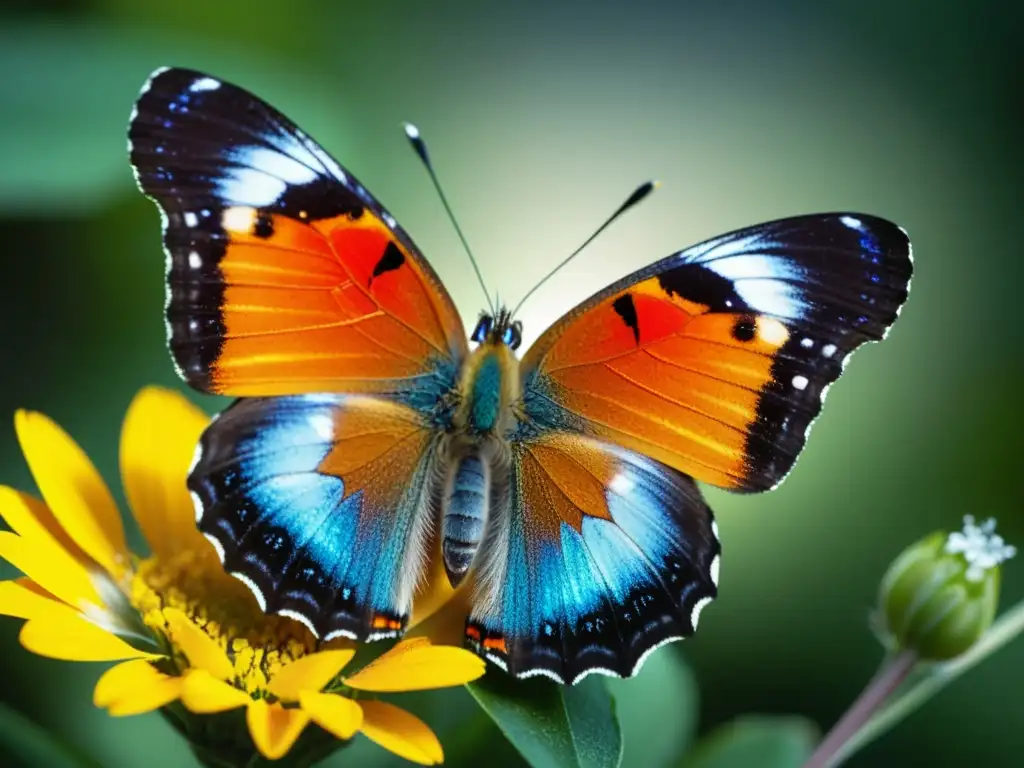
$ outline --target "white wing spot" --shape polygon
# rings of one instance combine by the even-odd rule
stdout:
[[[226,198],[236,203],[260,207],[270,206],[279,200],[290,184],[299,185],[307,184],[317,179],[317,172],[293,157],[276,150],[254,146],[234,148],[227,157],[238,165],[218,181],[219,192]]]
[[[702,612],[707,605],[712,602],[712,597],[704,597],[695,603],[691,616],[691,625],[695,631],[697,628],[699,619]]]
[[[297,621],[307,627],[314,637],[319,637],[318,633],[310,620],[301,614],[295,611],[287,609],[283,609],[277,612],[280,615]]]
[[[224,210],[221,221],[222,225],[226,230],[231,231],[249,233],[253,227],[257,214],[256,210],[252,208],[243,206],[236,206]]]
[[[575,678],[571,681],[570,685],[575,685],[590,675],[600,675],[608,677],[621,679],[622,675],[615,671],[604,667],[594,667],[583,671]]]
[[[349,630],[341,629],[337,630],[334,630],[323,638],[323,643],[338,637],[348,638],[353,640],[357,637],[355,633]]]
[[[237,579],[247,586],[253,594],[262,612],[266,612],[266,600],[260,588],[251,579],[241,572],[231,572],[230,575]]]
[[[757,328],[758,334],[761,340],[766,343],[778,347],[785,343],[789,337],[789,333],[786,327],[780,322],[774,318],[762,317],[757,319]]]
[[[822,349],[822,355],[826,357],[832,357],[837,350],[837,347],[833,344],[826,344]]]
[[[335,435],[334,424],[332,419],[328,416],[323,414],[318,414],[310,417],[309,423],[320,439],[326,442],[333,442]]]
[[[863,225],[860,220],[852,216],[845,215],[840,218],[840,222],[849,228],[859,230]]]
[[[194,270],[198,270],[202,267],[203,261],[201,255],[195,251],[190,251],[188,259],[189,267]]]
[[[712,582],[717,587],[719,582],[720,568],[720,555],[716,555],[711,564],[709,571]]]
[[[202,501],[196,492],[190,490],[190,495],[194,508],[195,519],[196,523],[201,522],[205,510]]]
[[[615,493],[620,496],[626,496],[632,491],[635,486],[635,482],[627,474],[619,472],[615,475],[609,484],[609,488]]]
[[[490,653],[486,654],[486,658],[503,670],[507,672],[507,666],[505,662],[498,656],[494,654]]]
[[[191,228],[197,226],[198,222],[198,217],[194,212],[188,211],[183,214],[183,219],[185,226]]]
[[[808,386],[809,381],[806,376],[798,375],[793,377],[792,382],[793,387],[799,390],[803,390]]]
[[[204,77],[194,81],[189,87],[190,92],[199,92],[216,90],[220,87],[221,83],[213,78],[208,77]]]
[[[540,668],[522,671],[515,676],[519,679],[526,679],[541,676],[547,677],[559,684],[565,685],[564,679],[556,673],[550,670],[542,668]]]
[[[809,349],[813,347],[814,341],[810,338],[806,337],[801,340],[801,347]]]
[[[220,562],[223,564],[225,557],[225,553],[222,545],[216,538],[209,534],[204,534],[204,536],[212,546],[216,552]]]

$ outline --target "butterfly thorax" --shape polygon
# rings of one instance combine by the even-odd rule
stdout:
[[[503,434],[513,426],[514,415],[511,407],[521,396],[521,385],[519,373],[519,362],[515,354],[521,340],[521,324],[512,321],[509,312],[503,308],[494,315],[483,314],[470,338],[479,344],[463,364],[459,384],[460,403],[453,417],[453,425],[456,431],[465,432],[475,435]]]
[[[456,431],[477,435],[503,434],[513,426],[514,416],[512,405],[521,397],[519,362],[511,348],[505,344],[485,342],[472,352],[463,366],[459,387],[459,404],[453,416],[453,425]]]

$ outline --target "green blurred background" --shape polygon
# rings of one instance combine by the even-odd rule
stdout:
[[[527,343],[561,312],[620,275],[705,237],[770,218],[822,210],[861,210],[894,219],[911,233],[917,268],[909,304],[887,342],[860,353],[829,401],[799,466],[781,489],[759,498],[710,491],[725,546],[720,600],[706,612],[697,638],[661,652],[619,705],[626,723],[627,765],[667,765],[692,735],[681,708],[693,679],[674,659],[682,653],[699,688],[701,733],[746,712],[803,714],[827,728],[858,692],[881,658],[866,622],[879,577],[899,548],[934,528],[958,526],[962,514],[996,515],[1008,540],[1024,543],[1020,482],[1021,254],[1021,4],[856,2],[615,3],[602,1],[422,3],[234,0],[146,3],[135,0],[15,0],[0,11],[0,351],[0,414],[25,406],[51,414],[80,441],[115,486],[120,418],[136,389],[151,382],[179,387],[164,346],[162,264],[157,211],[134,189],[125,153],[125,123],[138,89],[153,68],[169,63],[203,69],[258,93],[301,124],[384,201],[432,260],[466,318],[474,318],[483,302],[453,232],[398,126],[403,119],[418,122],[488,281],[507,299],[516,299],[644,179],[658,177],[665,186],[540,292],[525,311]],[[852,761],[854,766],[1020,765],[1024,746],[1024,643],[1015,643],[985,663]],[[91,689],[103,667],[41,660],[19,650],[16,620],[0,620],[1,699],[109,766],[188,765],[187,748],[157,715],[116,721],[91,707]],[[441,736],[451,765],[518,763],[462,690],[410,701]],[[0,431],[0,483],[33,487],[9,426]],[[361,738],[331,764],[401,764]],[[1024,566],[1014,561],[1005,569],[1004,606],[1024,593]],[[211,412],[224,403],[196,397]]]

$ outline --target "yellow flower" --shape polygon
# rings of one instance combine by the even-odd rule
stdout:
[[[153,711],[179,700],[187,710],[200,715],[244,708],[251,740],[262,755],[273,760],[286,754],[310,721],[342,740],[359,732],[402,757],[424,764],[441,763],[444,754],[429,726],[398,707],[370,698],[353,699],[354,691],[393,692],[461,685],[484,674],[483,660],[460,648],[434,645],[425,637],[407,639],[350,676],[338,676],[354,654],[353,648],[321,647],[306,627],[290,618],[262,613],[248,589],[225,573],[212,547],[196,530],[185,481],[193,450],[209,419],[176,392],[148,387],[135,398],[124,421],[120,447],[121,473],[128,502],[153,555],[137,558],[127,547],[121,517],[108,488],[82,449],[52,421],[38,413],[18,412],[15,422],[19,441],[45,503],[12,489],[0,486],[0,513],[12,530],[0,532],[0,556],[25,573],[25,578],[0,582],[0,614],[26,619],[19,638],[24,648],[43,656],[76,661],[121,661],[99,678],[93,702],[116,716]]]

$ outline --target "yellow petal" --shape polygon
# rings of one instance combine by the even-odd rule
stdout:
[[[128,716],[146,713],[160,708],[178,699],[182,688],[182,679],[177,677],[167,677],[146,688],[139,691],[135,695],[118,701],[107,708],[108,714],[115,716]]]
[[[49,508],[73,541],[87,554],[114,576],[120,576],[126,567],[128,556],[121,519],[109,490],[85,453],[56,423],[38,412],[18,411],[15,420],[16,430],[24,455],[38,487]]]
[[[360,702],[364,717],[361,731],[370,739],[382,747],[408,760],[425,765],[439,764],[443,762],[443,751],[440,743],[430,728],[422,721],[410,713],[387,702],[368,700]]]
[[[148,387],[141,390],[130,405],[122,429],[120,447],[120,461],[122,481],[129,504],[140,527],[153,552],[165,556],[187,549],[196,549],[202,539],[195,527],[195,514],[185,482],[199,437],[211,419],[179,393],[158,387]]]
[[[436,544],[427,549],[431,554],[426,569],[427,577],[421,580],[422,585],[419,592],[415,595],[409,623],[407,629],[411,629],[431,616],[448,603],[456,592],[451,585],[444,564],[440,545]],[[459,628],[460,632],[464,626],[464,622]],[[459,591],[465,593],[465,589]]]
[[[268,704],[264,699],[251,702],[247,710],[247,722],[254,744],[264,757],[271,760],[279,759],[286,754],[301,734],[309,721],[309,716],[300,708],[287,709],[278,704]]]
[[[430,638],[434,643],[459,646],[464,642],[464,633],[472,595],[472,589],[468,578],[449,599],[428,615],[423,614],[419,597],[415,602],[408,633],[405,637],[422,636]],[[447,581],[447,576],[442,573],[441,578]]]
[[[0,515],[18,535],[30,541],[44,540],[54,543],[77,559],[83,560],[86,556],[70,538],[44,503],[30,495],[5,486],[0,486]]]
[[[182,678],[167,675],[160,672],[145,660],[133,660],[118,665],[106,671],[100,678],[94,690],[94,704],[98,707],[108,709],[111,715],[121,716],[146,712],[157,709],[180,697]]]
[[[167,677],[146,660],[132,660],[113,666],[101,675],[94,688],[93,699],[94,705],[101,708],[106,708],[124,696],[145,687],[162,678]]]
[[[116,660],[128,658],[158,658],[158,656],[136,650],[115,635],[102,628],[43,590],[31,580],[23,579],[0,582],[0,615],[8,615],[31,620],[22,629],[22,644],[29,650],[42,655],[71,660]]]
[[[0,581],[0,614],[25,619],[57,615],[64,616],[69,612],[75,614],[67,606],[43,593],[33,582],[20,579],[16,581]]]
[[[191,667],[204,670],[220,680],[228,680],[234,676],[233,667],[224,650],[180,610],[169,608],[164,611],[164,616],[167,620],[174,643],[185,653]]]
[[[298,701],[301,691],[319,691],[332,680],[351,659],[356,651],[350,649],[342,650],[325,650],[303,656],[283,667],[269,682],[268,691],[279,699],[290,701]]]
[[[185,674],[181,692],[182,703],[191,711],[200,714],[205,714],[226,711],[250,704],[252,700],[246,693],[221,680],[217,679],[204,670],[192,670]]]
[[[434,646],[425,638],[410,638],[398,644],[351,677],[344,679],[345,685],[362,690],[382,692],[389,691],[413,691],[461,685],[476,679],[484,674],[485,666],[483,659],[467,650],[450,646]]]
[[[41,587],[30,578],[26,576],[22,576],[15,579],[14,583],[38,595],[51,600],[56,600],[56,598],[50,593]]]
[[[39,655],[71,661],[114,661],[130,659],[154,659],[160,656],[137,650],[115,635],[79,616],[62,604],[54,603],[68,613],[64,616],[54,616],[31,618],[22,627],[19,639],[24,648]]]
[[[28,576],[43,589],[78,610],[84,610],[87,605],[103,607],[103,601],[96,589],[85,566],[65,552],[52,540],[38,539],[34,541],[8,531],[0,531],[0,557]],[[103,577],[108,578],[104,572]]]
[[[363,719],[362,709],[356,702],[337,694],[319,693],[304,691],[298,696],[301,707],[315,723],[338,738],[344,740],[351,739],[361,726]]]

